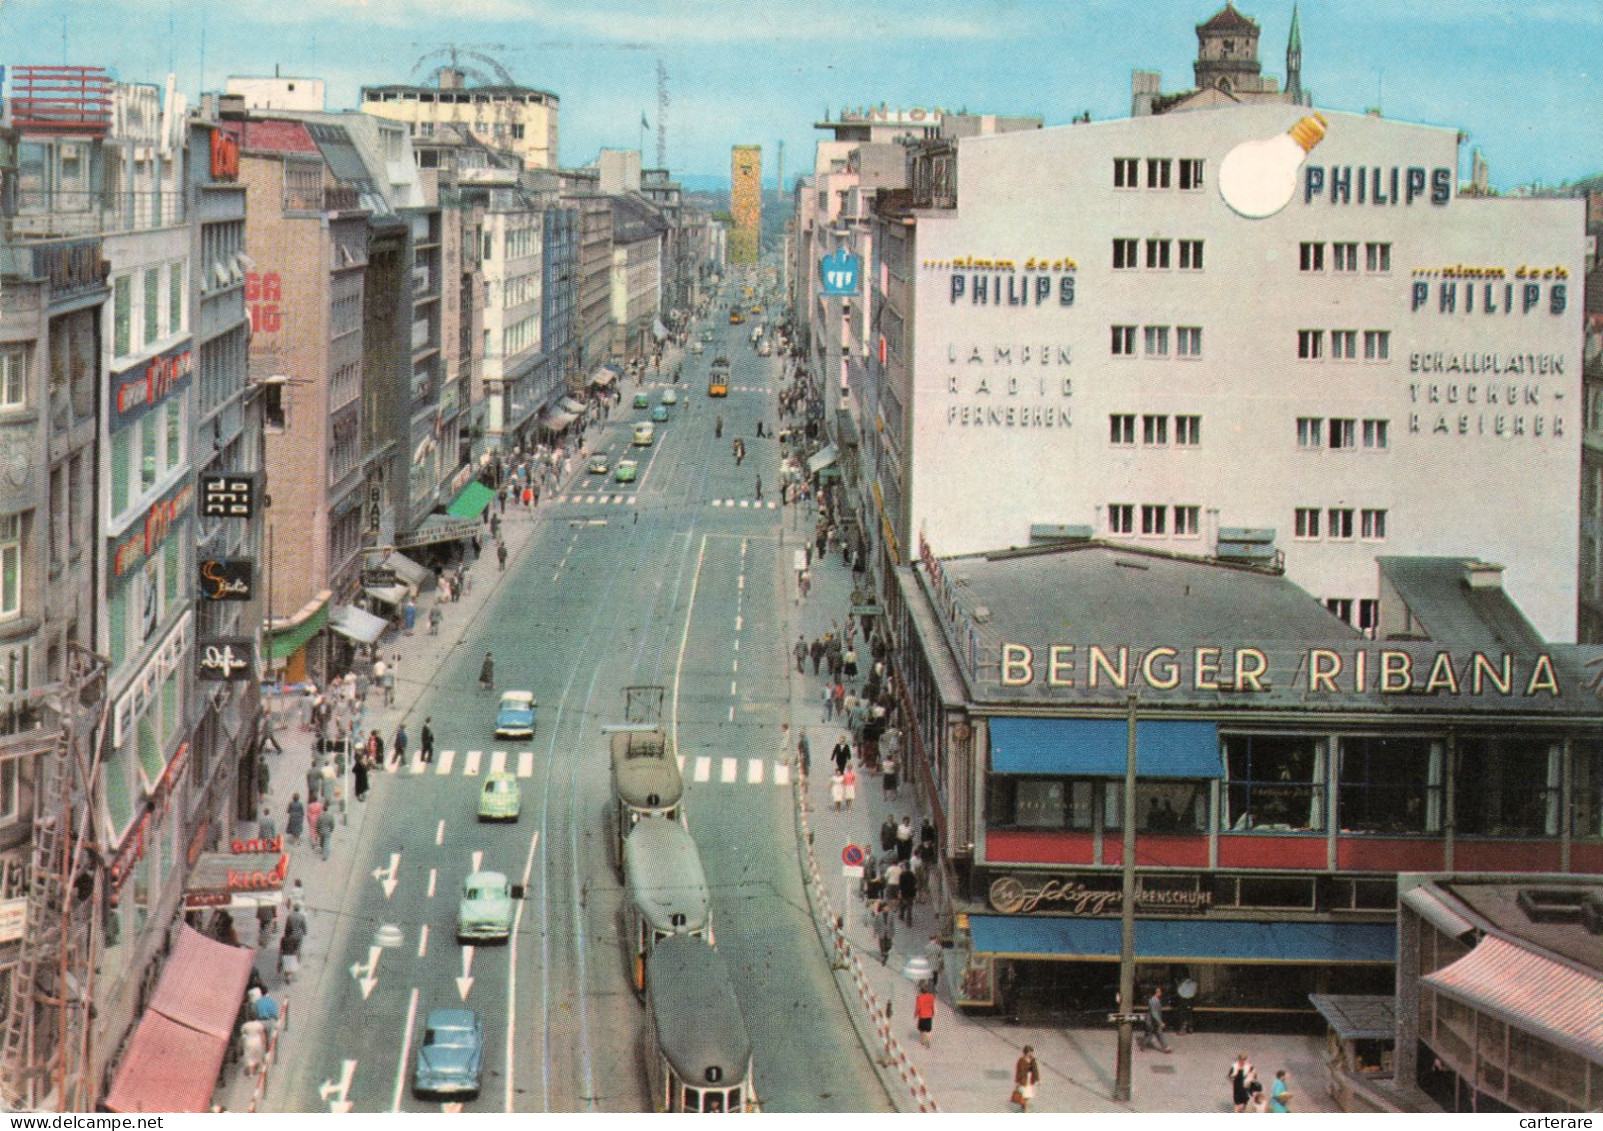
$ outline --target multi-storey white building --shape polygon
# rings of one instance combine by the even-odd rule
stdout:
[[[494,190],[485,218],[481,261],[486,292],[484,323],[484,375],[488,406],[486,429],[491,436],[510,437],[541,407],[533,374],[542,359],[543,229],[542,211],[517,189]]]
[[[1505,564],[1508,589],[1547,639],[1575,639],[1583,203],[1459,195],[1457,131],[1343,113],[1303,122],[1304,108],[1271,103],[961,139],[950,181],[922,176],[915,158],[911,193],[881,206],[870,280],[878,330],[868,412],[887,443],[874,486],[902,548],[921,532],[941,555],[1026,544],[1035,536],[1086,533],[1179,553],[1283,561],[1288,575],[1360,629],[1377,624],[1376,555],[1473,555]],[[1255,166],[1237,183],[1226,173],[1250,144],[1266,143],[1281,164]],[[1256,199],[1278,177],[1285,203]]]

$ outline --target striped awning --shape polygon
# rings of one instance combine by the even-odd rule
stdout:
[[[1422,982],[1444,995],[1504,1021],[1528,1033],[1559,1044],[1598,1064],[1603,1062],[1603,976],[1533,952],[1496,936],[1486,936],[1465,956],[1446,967],[1422,978]]]

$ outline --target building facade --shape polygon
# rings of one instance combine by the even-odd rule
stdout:
[[[742,145],[731,148],[731,200],[732,226],[730,234],[730,256],[732,265],[757,263],[761,253],[762,209],[763,195],[760,146]]]
[[[360,110],[382,118],[407,123],[414,135],[428,138],[443,125],[462,127],[485,146],[515,154],[527,169],[554,169],[558,166],[560,98],[554,93],[514,84],[504,72],[498,75],[502,83],[467,87],[464,71],[446,67],[440,69],[436,88],[398,84],[362,88]]]
[[[1381,993],[1393,985],[1395,876],[1401,870],[1593,873],[1603,866],[1603,709],[1585,668],[1595,652],[1545,643],[1501,588],[1501,569],[1473,559],[1384,557],[1377,568],[1386,618],[1371,640],[1275,571],[1089,542],[1044,549],[937,558],[926,544],[918,565],[898,570],[892,612],[905,754],[936,818],[966,970],[955,984],[959,1004],[1014,1012],[1057,1005],[1107,1010],[1118,962],[1126,759],[1135,722],[1136,954],[1142,985],[1194,983],[1196,1007],[1226,1017],[1244,1011],[1309,1012],[1308,993]]]
[[[1084,532],[1177,552],[1284,562],[1289,575],[1362,631],[1378,624],[1375,555],[1460,553],[1470,529],[1477,552],[1508,566],[1508,589],[1547,639],[1573,641],[1580,419],[1582,207],[1578,201],[1501,199],[1458,194],[1456,132],[1352,114],[1299,120],[1297,109],[1273,103],[963,139],[950,155],[950,200],[915,159],[912,189],[880,209],[871,279],[877,336],[868,412],[900,458],[880,460],[873,489],[901,546],[920,533],[944,553],[1030,543],[1033,528]],[[1260,218],[1230,194],[1225,159],[1245,142],[1283,136],[1305,120],[1313,151],[1296,150],[1282,211]],[[1011,487],[1005,508],[969,472],[977,465]],[[1438,468],[1453,492],[1424,485],[1411,469]]]

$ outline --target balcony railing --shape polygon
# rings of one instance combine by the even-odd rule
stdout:
[[[111,234],[175,226],[185,222],[187,215],[186,201],[181,193],[132,192],[112,194],[85,192],[18,190],[11,201],[11,214],[5,217],[8,234],[13,239],[44,239]]]

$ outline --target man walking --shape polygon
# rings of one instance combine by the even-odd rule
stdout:
[[[793,651],[798,674],[804,674],[804,664],[808,654],[807,646],[804,635],[799,635]]]
[[[1163,987],[1157,986],[1148,1001],[1145,1029],[1141,1042],[1142,1049],[1152,1049],[1154,1042],[1166,1055],[1173,1052],[1163,1035],[1164,1022],[1163,1011]]]
[[[431,717],[426,717],[420,732],[420,758],[425,764],[434,762],[435,744],[434,734],[431,728]]]
[[[508,551],[505,541],[497,539],[497,559],[500,572],[504,572],[508,557]]]
[[[393,739],[394,759],[399,764],[404,765],[406,752],[409,744],[409,739],[404,722],[397,726]]]
[[[825,651],[823,641],[819,638],[815,638],[812,643],[809,649],[809,654],[811,658],[813,673],[816,677],[819,673],[821,661]]]
[[[336,823],[330,808],[324,808],[317,819],[317,831],[320,843],[322,857],[326,862],[329,857],[332,836]]]

